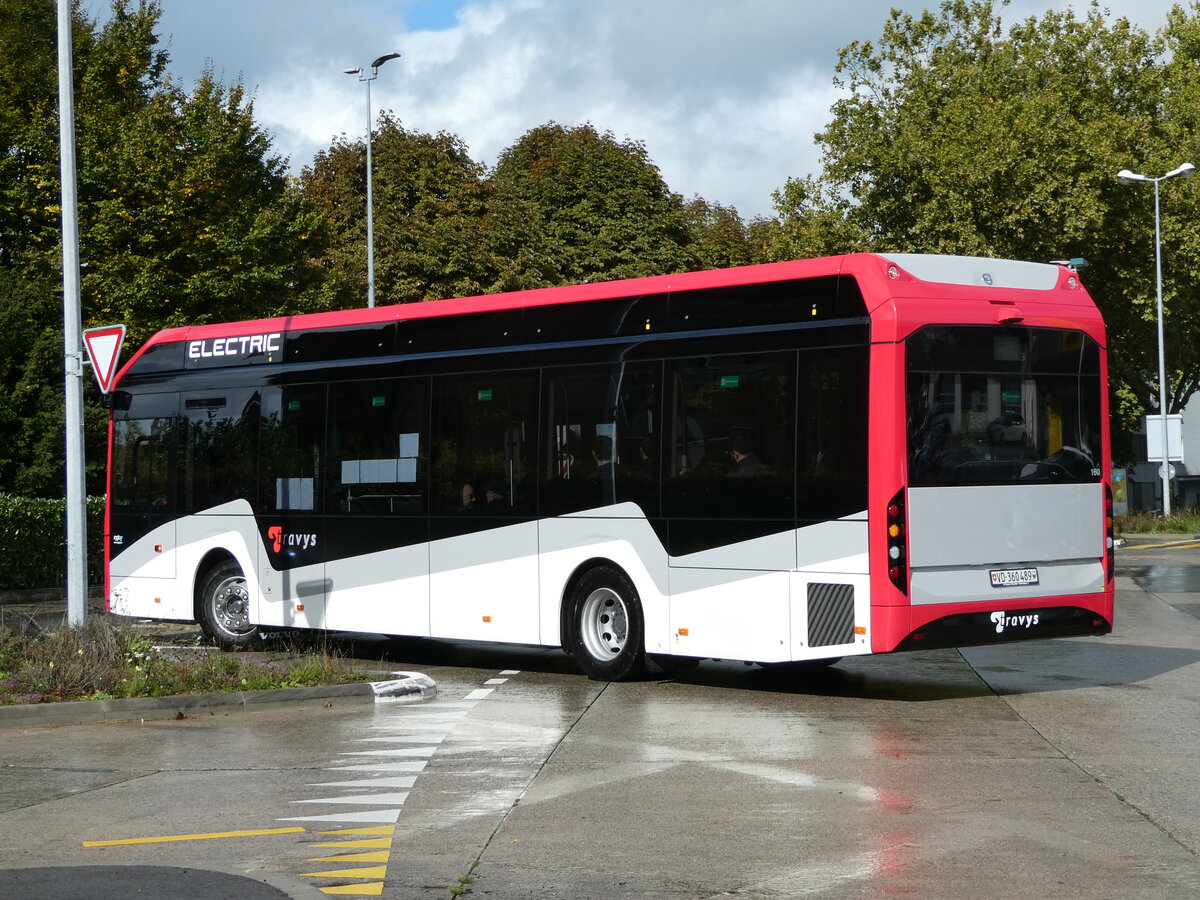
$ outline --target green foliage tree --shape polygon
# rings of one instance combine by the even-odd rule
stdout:
[[[444,132],[434,135],[408,131],[390,112],[379,116],[372,139],[376,302],[381,305],[477,294],[489,288],[497,271],[483,234],[488,220],[490,190],[483,166],[472,159],[461,139]],[[324,280],[310,291],[303,304],[309,309],[337,309],[366,305],[366,148],[364,142],[341,137],[304,169],[297,190],[299,207],[318,218],[328,238],[311,257],[311,264],[324,274]]]
[[[568,127],[552,122],[532,129],[500,155],[493,177],[499,206],[508,209],[519,228],[493,235],[498,242],[518,238],[524,245],[525,267],[517,267],[517,275],[547,285],[633,277],[681,271],[698,266],[691,247],[693,240],[682,198],[669,190],[642,143],[631,140],[619,141],[610,133],[600,133],[591,125]]]
[[[1156,408],[1152,191],[1146,186],[1122,186],[1114,175],[1122,167],[1158,175],[1196,154],[1200,134],[1200,25],[1196,11],[1173,10],[1164,31],[1153,37],[1122,18],[1110,24],[1095,4],[1084,15],[1052,11],[1002,29],[997,3],[951,0],[918,16],[893,11],[878,42],[853,42],[841,51],[836,83],[846,91],[820,141],[826,153],[825,173],[814,183],[789,182],[777,198],[790,239],[803,250],[841,231],[833,245],[903,251],[972,254],[1042,260],[1084,256],[1092,263],[1084,278],[1106,317],[1116,398],[1133,398],[1142,409]],[[1164,250],[1168,315],[1167,344],[1174,376],[1172,411],[1180,409],[1200,384],[1200,343],[1187,337],[1200,322],[1200,239],[1191,226],[1200,210],[1197,183],[1164,185]],[[806,214],[808,224],[827,219],[823,237],[792,225],[796,211]]]
[[[747,227],[734,207],[709,202],[699,197],[694,197],[684,208],[686,224],[692,235],[690,248],[695,261],[693,268],[712,269],[746,265],[754,261],[754,257]]]
[[[76,2],[72,15],[84,326],[123,321],[128,327],[127,354],[154,330],[171,325],[267,315],[289,309],[291,298],[317,274],[305,268],[304,246],[319,237],[319,221],[298,209],[288,193],[283,161],[272,155],[268,137],[254,122],[252,104],[240,86],[223,87],[205,72],[190,94],[166,80],[167,53],[157,47],[158,0],[112,0],[111,14],[103,26],[84,18]],[[0,489],[54,497],[62,492],[61,230],[56,53],[57,23],[53,5],[37,0],[0,0],[0,360],[0,423],[9,438],[0,449]],[[103,491],[105,417],[96,394],[88,388],[87,445],[89,491]]]

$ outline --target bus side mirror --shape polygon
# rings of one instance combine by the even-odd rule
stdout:
[[[113,391],[103,395],[102,400],[102,407],[106,409],[115,410],[128,410],[131,406],[132,395],[128,392],[124,391]]]

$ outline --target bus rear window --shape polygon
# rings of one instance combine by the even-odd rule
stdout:
[[[918,331],[906,341],[906,372],[909,485],[914,486],[1097,482],[1101,478],[1100,365],[1098,344],[1079,331],[1012,327],[932,326]]]

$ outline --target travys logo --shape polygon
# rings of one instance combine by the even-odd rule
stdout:
[[[289,548],[289,553],[297,549],[305,550],[316,548],[318,539],[317,535],[312,533],[285,533],[282,526],[277,525],[268,527],[267,536],[272,542],[272,549],[274,553],[280,553],[285,546]]]
[[[1013,615],[1009,616],[1005,611],[997,611],[990,614],[990,620],[996,627],[996,633],[1000,634],[1004,632],[1007,627],[1021,627],[1030,628],[1039,625],[1039,613]]]

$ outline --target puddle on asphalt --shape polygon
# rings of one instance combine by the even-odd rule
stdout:
[[[1200,593],[1200,566],[1186,565],[1157,564],[1145,566],[1117,566],[1116,575],[1132,578],[1138,586],[1147,591],[1155,593]]]

